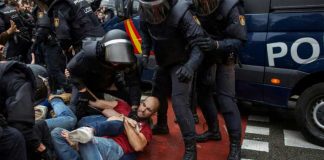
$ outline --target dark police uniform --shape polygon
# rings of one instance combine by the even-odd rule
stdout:
[[[47,67],[47,70],[50,76],[50,81],[52,85],[51,90],[55,92],[59,89],[64,89],[65,91],[69,91],[69,86],[66,79],[64,74],[64,70],[66,66],[66,60],[62,50],[54,34],[51,30],[51,25],[50,20],[46,13],[37,6],[33,11],[33,15],[36,21],[36,25],[34,37],[34,42],[32,46],[31,53],[33,53],[37,56],[37,61],[44,61]]]
[[[98,58],[96,52],[98,47],[98,41],[85,41],[84,46],[80,52],[69,62],[67,68],[70,72],[72,81],[79,89],[87,87],[91,91],[100,99],[103,99],[103,93],[107,92],[108,88],[112,86],[116,81],[120,72],[116,70],[113,66],[102,63]],[[131,105],[139,106],[141,94],[140,86],[140,82],[138,70],[135,63],[133,66],[123,71],[124,73],[126,85],[128,88],[130,101]],[[84,107],[77,105],[78,101],[78,90],[73,89],[72,96],[72,104],[77,107],[76,109],[77,117],[80,118],[84,116],[98,114],[102,113],[89,107]]]
[[[6,54],[6,58],[9,60],[15,60],[28,63],[28,53],[31,43],[30,39],[31,39],[32,26],[34,28],[34,24],[30,21],[25,21],[25,18],[22,18],[20,14],[16,9],[15,7],[8,5],[7,5],[3,3],[0,7],[0,12],[5,15],[9,18],[14,21],[17,27],[20,31],[19,33],[15,33],[13,37],[14,38],[9,39],[8,43],[9,43]]]
[[[237,0],[222,0],[220,3],[218,8],[211,14],[207,16],[198,16],[202,26],[214,41],[215,48],[205,53],[206,58],[199,70],[198,83],[198,100],[204,116],[207,122],[209,128],[209,132],[214,133],[218,132],[218,121],[214,121],[217,119],[217,111],[212,99],[212,90],[213,78],[216,82],[215,90],[218,104],[225,120],[228,132],[229,132],[231,144],[231,156],[233,150],[232,145],[240,146],[241,134],[241,123],[240,114],[235,99],[235,66],[237,54],[240,48],[247,39],[247,33],[245,23],[245,19],[243,14],[242,7]],[[201,141],[209,135],[199,135],[196,139]],[[216,69],[216,79],[208,73],[214,74]],[[211,68],[214,64],[216,62],[218,68]],[[208,75],[211,76],[210,81],[206,80],[206,74],[208,80]],[[207,46],[203,44],[202,48]]]
[[[152,47],[154,48],[155,57],[158,65],[159,66],[155,74],[153,81],[153,96],[159,97],[160,107],[158,114],[158,122],[156,126],[167,126],[167,109],[168,105],[167,100],[167,96],[171,91],[173,108],[183,136],[185,144],[185,152],[184,159],[196,159],[195,129],[193,116],[190,110],[189,97],[192,81],[193,72],[197,69],[203,58],[203,56],[199,48],[192,43],[194,39],[204,35],[203,31],[198,24],[193,18],[193,16],[188,7],[189,3],[184,1],[173,1],[170,5],[172,6],[168,17],[161,24],[151,24],[145,21],[145,17],[141,14],[141,20],[140,25],[142,33],[142,49],[144,55],[148,55]],[[187,69],[191,70],[191,76],[184,79],[179,74],[184,67]]]
[[[0,64],[0,112],[5,118],[9,126],[18,129],[23,135],[28,147],[33,151],[40,145],[41,141],[39,137],[33,132],[34,120],[34,116],[33,99],[35,86],[36,86],[34,77],[32,72],[24,64],[12,61],[5,62],[3,60]],[[16,140],[14,143],[16,144],[23,143],[23,141],[18,135]],[[22,152],[10,158],[18,157],[19,155],[23,156],[27,152],[23,151]],[[0,151],[7,146],[0,145]],[[19,149],[23,150],[23,148]]]
[[[46,5],[49,5],[48,12],[49,16],[51,20],[56,36],[60,43],[61,47],[65,50],[72,45],[78,51],[82,46],[82,42],[85,38],[102,37],[105,33],[102,27],[90,6],[85,0],[76,0],[72,1],[68,0],[56,0],[51,3]]]

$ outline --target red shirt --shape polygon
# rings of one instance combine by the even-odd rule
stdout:
[[[134,151],[129,142],[126,134],[124,133],[117,136],[111,137],[107,137],[113,139],[115,142],[121,146],[125,154],[129,153],[134,152]],[[149,124],[145,122],[139,122],[140,129],[141,129],[140,131],[145,137],[148,143],[152,138],[152,131]],[[122,101],[118,101],[118,103],[116,107],[113,109],[117,112],[121,114],[123,114],[127,116],[131,110],[131,108],[126,102]]]

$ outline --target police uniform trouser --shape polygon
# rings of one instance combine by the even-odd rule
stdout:
[[[65,58],[60,47],[56,44],[48,45],[43,43],[42,46],[42,51],[44,55],[45,63],[46,63],[48,72],[50,76],[50,80],[52,81],[54,86],[52,87],[53,91],[55,91],[62,88],[66,90],[69,88],[67,87],[69,87],[64,74],[64,70],[66,66],[65,63]]]
[[[217,115],[217,110],[214,98],[213,96],[214,86],[216,82],[216,75],[217,65],[212,63],[207,61],[209,60],[205,60],[199,68],[197,74],[197,95],[198,105],[199,105],[201,109],[208,126],[209,131],[214,131],[214,132],[219,130]]]
[[[159,120],[166,122],[166,114],[168,105],[167,101],[167,97],[171,90],[171,96],[173,109],[184,139],[185,140],[193,140],[195,136],[195,130],[194,121],[192,113],[190,109],[189,98],[190,90],[192,82],[184,83],[179,82],[178,77],[177,79],[176,72],[180,67],[179,65],[173,66],[169,68],[158,68],[155,74],[153,81],[154,81],[152,95],[158,97],[160,102],[160,106],[159,115]]]
[[[10,127],[0,127],[0,129],[2,133],[0,136],[0,154],[1,160],[25,160],[27,159],[26,150],[26,144],[24,138],[24,137],[17,129]]]
[[[217,68],[216,77],[216,98],[221,112],[222,112],[224,119],[226,123],[227,129],[230,135],[231,136],[240,137],[241,131],[241,124],[240,113],[237,106],[235,98],[235,64],[236,63],[232,62],[229,64],[218,64]]]

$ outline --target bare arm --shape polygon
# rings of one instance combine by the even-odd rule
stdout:
[[[117,117],[121,115],[121,114],[117,112],[113,109],[104,109],[102,112],[103,115],[109,118],[114,116],[118,116]]]
[[[136,128],[137,127],[133,127],[130,121],[132,121],[129,118],[125,117],[124,126],[126,134],[130,144],[136,152],[143,151],[144,148],[147,144],[148,143],[146,138],[142,133],[137,131]]]
[[[101,100],[97,100],[95,101],[89,101],[89,104],[92,106],[96,108],[105,110],[106,109],[113,109],[117,106],[118,102],[116,101],[111,101]]]

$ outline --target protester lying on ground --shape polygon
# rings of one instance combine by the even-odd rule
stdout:
[[[147,97],[140,105],[137,111],[135,120],[125,116],[131,112],[131,108],[124,101],[101,101],[93,102],[92,105],[100,103],[103,106],[113,109],[112,113],[116,114],[103,121],[92,121],[96,123],[89,123],[88,127],[82,127],[70,132],[61,128],[54,129],[51,133],[56,152],[61,159],[67,159],[71,160],[80,159],[88,160],[99,159],[120,159],[125,154],[127,154],[141,151],[145,148],[152,138],[152,132],[148,123],[148,119],[156,112],[159,106],[159,102],[157,98],[153,97]],[[79,153],[70,146],[74,143],[78,143]],[[115,126],[113,126],[118,124],[121,127]],[[115,136],[111,135],[115,134]]]

